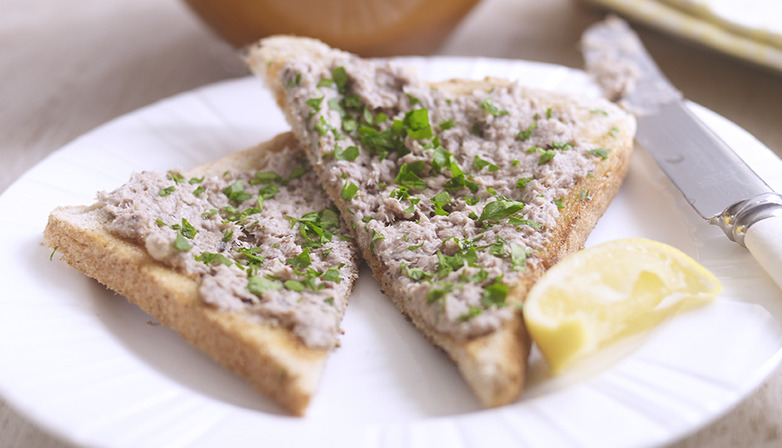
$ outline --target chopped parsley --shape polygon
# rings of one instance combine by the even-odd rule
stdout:
[[[335,150],[335,159],[342,161],[352,161],[356,159],[359,154],[359,150],[357,146],[348,146],[345,150],[340,152],[340,147],[336,145]]]
[[[432,137],[434,135],[429,122],[428,110],[424,108],[420,108],[406,113],[403,122],[404,127],[408,135],[413,138],[418,140]]]
[[[230,202],[240,203],[252,197],[252,195],[244,191],[245,187],[242,180],[237,180],[231,184],[227,187],[222,190],[222,191],[228,198]]]
[[[158,195],[162,197],[168,196],[169,195],[174,192],[176,187],[175,186],[171,186],[169,187],[164,188],[160,190],[159,189]]]
[[[516,226],[521,225],[526,225],[531,227],[535,229],[539,229],[543,226],[539,223],[532,220],[515,217],[509,217],[508,224]]]
[[[498,277],[494,283],[486,287],[483,292],[481,302],[486,308],[493,306],[501,307],[506,305],[505,300],[509,290],[508,286],[500,282]]]
[[[521,189],[526,187],[529,182],[532,181],[532,177],[523,177],[518,179],[516,184],[517,188]]]
[[[468,311],[462,315],[458,316],[458,320],[462,321],[466,321],[477,316],[481,314],[483,310],[481,307],[471,306],[473,305],[468,305]]]
[[[313,110],[314,112],[318,112],[320,110],[322,102],[324,98],[322,95],[321,97],[315,98],[311,98],[305,101],[306,104],[310,106]]]
[[[420,281],[424,279],[428,278],[432,276],[432,274],[426,272],[422,269],[418,268],[409,268],[405,262],[400,262],[400,268],[401,272],[409,278],[415,281]]]
[[[490,97],[488,97],[481,103],[480,107],[488,112],[494,116],[502,116],[510,114],[507,110],[502,110],[496,107]]]
[[[606,148],[599,148],[595,149],[587,150],[588,153],[598,156],[603,160],[607,159],[610,149]]]
[[[297,272],[304,271],[307,267],[311,265],[311,259],[309,253],[309,249],[305,248],[300,254],[293,258],[286,259],[286,263],[292,265]]]
[[[455,122],[452,120],[445,120],[447,121],[443,121],[439,126],[440,129],[443,130],[447,130],[452,128],[455,126]]]
[[[322,279],[323,281],[327,281],[339,283],[341,282],[340,273],[339,275],[339,270],[335,268],[328,268],[324,274],[323,273]]]
[[[358,192],[359,188],[358,186],[351,182],[346,181],[341,191],[341,197],[344,201],[348,201],[352,200],[356,193]]]
[[[419,176],[425,167],[425,163],[422,161],[415,161],[417,162],[407,163],[402,165],[394,181],[399,185],[411,189],[416,189],[421,190],[426,188],[426,184]]]
[[[282,287],[279,282],[260,276],[251,276],[248,283],[247,288],[250,292],[257,295],[261,295],[271,290],[280,290]]]
[[[377,240],[385,239],[385,236],[381,233],[378,232],[374,229],[372,229],[372,238],[370,244],[370,251],[374,252],[374,245]]]
[[[221,263],[227,266],[231,266],[233,264],[230,259],[222,254],[203,251],[200,254],[195,256],[195,260],[202,262],[207,265],[211,265],[217,262]]]
[[[524,247],[512,242],[509,246],[510,246],[511,265],[511,269],[515,271],[520,271],[526,269],[526,260],[529,253]]]
[[[431,200],[435,207],[435,215],[448,215],[451,213],[443,209],[443,205],[444,206],[451,202],[451,196],[447,191],[443,191],[431,198]]]
[[[338,92],[343,94],[347,91],[348,78],[344,66],[340,66],[332,70],[332,78],[337,87]]]
[[[181,231],[177,231],[175,241],[174,239],[173,245],[176,250],[184,252],[190,250],[192,246],[183,235]]]
[[[499,221],[504,218],[509,217],[522,210],[525,204],[521,202],[503,198],[499,198],[485,205],[479,218],[478,219],[478,225],[486,221]]]
[[[490,172],[494,172],[500,169],[499,167],[491,162],[481,158],[479,155],[475,155],[473,162],[473,168],[477,170],[477,171],[481,171],[483,168],[488,166]]]
[[[538,122],[537,121],[533,121],[526,129],[519,132],[516,136],[517,139],[524,141],[529,139],[534,131],[536,130],[538,126]]]

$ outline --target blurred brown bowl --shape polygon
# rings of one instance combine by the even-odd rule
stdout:
[[[317,38],[332,46],[358,54],[365,57],[419,54],[423,55],[432,53],[440,47],[449,34],[480,0],[184,0],[198,17],[226,41],[239,48],[272,34],[290,34]]]

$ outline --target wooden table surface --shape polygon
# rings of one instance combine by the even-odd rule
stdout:
[[[214,36],[177,0],[102,1],[98,0],[0,0],[0,129],[0,193],[42,159],[76,137],[109,120],[160,99],[210,83],[249,74],[233,49]],[[782,156],[782,74],[752,66],[638,25],[639,33],[662,68],[686,96],[737,123]],[[604,13],[572,0],[485,0],[470,14],[437,53],[445,55],[502,57],[541,61],[577,67],[582,64],[576,43],[585,26],[601,18]],[[782,447],[782,369],[777,369],[766,382],[734,409],[673,447]],[[27,421],[0,399],[0,448],[19,447],[43,448],[69,446]]]

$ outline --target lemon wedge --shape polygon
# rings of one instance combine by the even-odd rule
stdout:
[[[678,249],[662,243],[645,239],[634,238],[608,242],[574,253],[551,268],[530,291],[523,308],[525,322],[532,338],[546,360],[552,373],[559,373],[574,362],[627,335],[651,328],[678,310],[706,303],[723,290],[721,284],[709,271]]]

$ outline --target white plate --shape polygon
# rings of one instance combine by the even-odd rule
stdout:
[[[264,140],[287,128],[271,98],[258,81],[248,78],[216,84],[165,100],[118,119],[82,137],[51,155],[10,187],[0,199],[0,271],[4,279],[0,301],[0,393],[15,408],[45,428],[75,444],[93,446],[329,446],[352,447],[439,446],[592,446],[601,447],[652,446],[670,442],[692,432],[728,410],[763,380],[782,357],[782,295],[743,249],[725,239],[718,230],[701,222],[642,150],[635,151],[627,180],[587,244],[623,237],[647,237],[673,244],[700,260],[724,282],[725,292],[710,306],[674,317],[648,335],[630,339],[556,379],[549,378],[539,354],[533,353],[527,393],[516,403],[499,409],[482,410],[446,357],[423,340],[386,300],[367,271],[362,272],[345,319],[342,345],[329,360],[323,382],[306,418],[289,418],[245,384],[132,305],[71,269],[41,243],[48,212],[56,206],[92,203],[96,190],[115,188],[135,170],[186,169]],[[511,78],[534,86],[596,95],[596,89],[582,72],[561,67],[520,61],[450,58],[408,58],[403,61],[420,66],[423,76],[431,80],[492,75]],[[772,185],[782,186],[782,163],[766,148],[732,123],[694,105],[696,112],[737,149]]]

